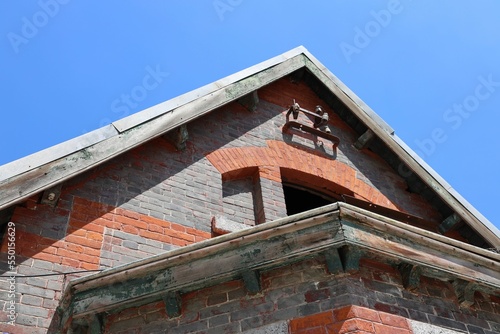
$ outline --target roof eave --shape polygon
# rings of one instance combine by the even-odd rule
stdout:
[[[404,223],[343,203],[337,203],[244,230],[208,240],[149,258],[71,281],[66,291],[65,303],[72,306],[64,318],[83,318],[91,314],[107,312],[140,305],[161,299],[168,292],[186,292],[238,278],[248,271],[266,270],[311,256],[322,254],[329,258],[326,264],[329,271],[345,271],[356,270],[360,254],[369,257],[386,259],[396,265],[405,264],[419,269],[423,275],[455,281],[461,284],[471,283],[471,288],[490,293],[498,293],[500,286],[498,275],[500,268],[500,254],[489,251],[415,227],[409,227]],[[188,270],[192,265],[202,269],[195,271]],[[121,287],[115,291],[111,291],[110,286]],[[346,252],[355,252],[350,255]]]

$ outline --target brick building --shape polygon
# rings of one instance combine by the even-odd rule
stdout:
[[[394,333],[500,333],[500,232],[406,146],[390,127],[301,46],[275,58],[51,148],[0,167],[0,203],[2,282],[0,287],[1,331],[13,333]],[[15,281],[9,280],[11,273],[8,258],[15,253]]]

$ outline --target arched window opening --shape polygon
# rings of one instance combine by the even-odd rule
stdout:
[[[319,193],[307,188],[292,184],[284,183],[283,188],[284,195],[287,213],[287,215],[291,215],[327,205],[332,203],[337,202],[337,200],[328,196]]]

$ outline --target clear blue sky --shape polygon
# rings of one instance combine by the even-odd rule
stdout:
[[[322,1],[260,0],[79,1],[71,0],[42,0],[38,1],[0,1],[0,98],[1,103],[0,164],[4,164],[74,137],[280,54],[302,44],[395,129],[396,133],[456,189],[494,224],[500,228],[500,214],[497,208],[500,162],[498,129],[500,121],[500,2],[493,0],[466,1],[462,0],[396,0],[368,1],[326,0]],[[155,72],[155,81],[143,82],[150,72]]]

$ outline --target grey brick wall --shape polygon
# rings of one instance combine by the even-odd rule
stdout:
[[[223,197],[223,215],[232,221],[252,226],[256,220],[256,213],[254,209],[255,197],[256,191],[253,178],[251,177],[247,177],[242,179],[224,181],[222,185]]]
[[[278,182],[262,177],[257,180],[257,185],[258,183],[256,194],[261,198],[257,201],[262,204],[262,210],[264,217],[264,222],[272,221],[287,216],[286,208],[282,184]]]
[[[161,252],[165,252],[178,247],[173,245],[150,239],[137,235],[107,228],[104,234],[103,244],[101,252],[100,265],[101,269],[110,268],[159,254]]]
[[[15,303],[17,315],[15,327],[4,327],[1,329],[12,330],[12,333],[46,333],[50,325],[60,298],[64,285],[69,279],[84,275],[86,273],[66,275],[60,273],[69,273],[75,271],[75,268],[68,267],[42,260],[36,259],[21,259],[17,265],[17,270],[18,276],[15,281]],[[0,279],[0,300],[4,301],[11,300],[7,295],[9,292],[6,280]],[[2,306],[2,322],[7,322],[8,318],[3,318],[8,314],[5,303]],[[26,276],[49,275],[47,274],[55,274],[57,275],[33,277],[22,277]]]

